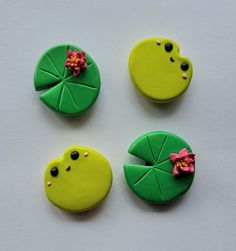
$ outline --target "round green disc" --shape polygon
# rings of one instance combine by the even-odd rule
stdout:
[[[43,103],[53,110],[71,116],[77,115],[91,107],[96,100],[100,89],[100,76],[98,68],[94,60],[85,52],[86,61],[88,66],[86,69],[82,70],[80,74],[76,77],[74,76],[72,71],[66,68],[65,65],[68,49],[81,51],[83,49],[70,45],[59,45],[48,50],[42,55],[36,67],[34,75],[34,85],[36,91],[44,91],[40,98]]]
[[[160,131],[148,133],[136,139],[130,147],[128,152],[144,161],[144,165],[132,164],[126,164],[124,167],[125,178],[129,186],[136,195],[145,200],[153,203],[160,204],[166,203],[176,199],[190,188],[195,174],[190,174],[177,177],[173,175],[173,170],[174,164],[169,157],[171,153],[178,153],[181,149],[185,148],[191,153],[191,147],[181,138],[171,133]]]

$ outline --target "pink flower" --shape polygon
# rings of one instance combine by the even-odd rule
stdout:
[[[67,57],[65,64],[65,65],[67,68],[72,70],[75,77],[79,75],[81,71],[87,68],[86,58],[85,56],[85,52],[83,51],[78,52],[77,50],[71,51],[73,50],[68,50]]]
[[[185,173],[194,173],[195,154],[190,152],[188,152],[186,148],[181,149],[178,154],[174,153],[172,153],[170,154],[170,158],[175,164],[173,170],[173,174],[174,176],[178,176]]]

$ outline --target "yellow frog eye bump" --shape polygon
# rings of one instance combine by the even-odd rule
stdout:
[[[146,97],[152,101],[161,103],[170,102],[184,93],[187,89],[190,83],[192,76],[192,65],[190,60],[179,54],[179,48],[178,44],[170,39],[164,38],[151,38],[149,39],[145,39],[135,45],[130,54],[129,61],[129,70],[132,81],[139,91]]]
[[[81,212],[89,210],[97,206],[105,199],[109,192],[112,184],[112,171],[109,162],[101,154],[94,150],[83,146],[73,146],[66,150],[62,158],[54,160],[48,165],[45,171],[44,181],[45,191],[46,195],[51,203],[60,208],[68,211],[77,212]]]

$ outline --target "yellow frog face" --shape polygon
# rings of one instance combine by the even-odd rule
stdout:
[[[64,157],[53,160],[49,163],[45,171],[44,182],[45,191],[48,198],[54,205],[65,210],[77,212],[86,211],[95,207],[101,202],[103,201],[109,192],[112,182],[112,172],[108,161],[99,153],[89,148],[81,146],[75,146],[67,149],[64,153]]]
[[[165,38],[152,38],[143,40],[132,49],[129,59],[129,69],[132,80],[138,89],[148,98],[155,102],[167,102],[171,101],[183,93],[189,86],[192,76],[193,71],[191,62],[188,58],[184,57],[179,54],[179,46],[172,40]]]

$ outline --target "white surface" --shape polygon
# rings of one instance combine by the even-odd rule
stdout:
[[[0,50],[1,88],[0,111],[1,118],[0,181],[0,250],[89,250],[107,251],[114,250],[136,251],[143,250],[179,251],[202,250],[235,250],[236,220],[236,171],[235,164],[236,138],[235,129],[236,83],[235,79],[236,59],[235,49],[236,45],[236,1],[170,1],[141,1],[133,0],[116,1],[106,0],[94,1],[50,1],[46,0],[34,1],[5,1],[1,0],[0,15]],[[192,188],[184,198],[168,206],[156,207],[145,203],[133,195],[125,183],[123,175],[123,163],[137,161],[127,153],[127,148],[135,138],[142,134],[154,130],[168,130],[181,136],[190,144],[197,155],[197,172]],[[78,118],[65,118],[49,110],[38,100],[38,96],[33,87],[33,71],[38,58],[48,48],[54,45],[67,42],[81,46],[95,59],[100,69],[102,80],[102,87],[99,98],[92,109]],[[43,193],[43,174],[46,164],[53,158],[60,156],[65,148],[74,144],[85,145],[96,149],[106,156],[112,165],[114,176],[112,191],[106,201],[100,208],[85,215],[72,216],[50,205]],[[135,89],[131,83],[127,68],[128,55],[131,49],[140,39],[159,35],[170,37],[180,44],[182,53],[193,61],[194,71],[193,79],[189,89],[182,99],[167,105],[155,105],[144,99]]]

